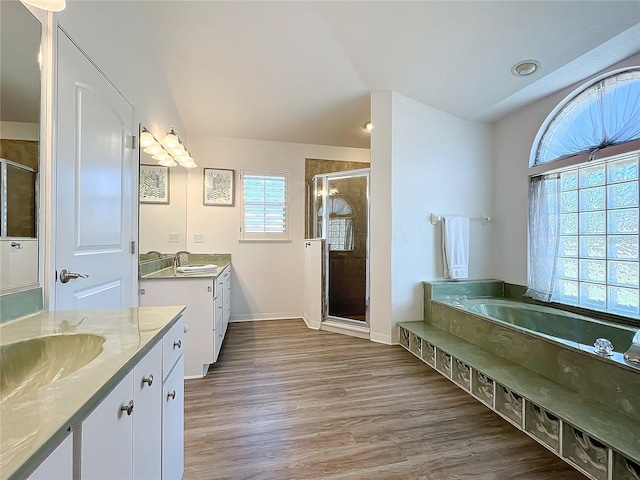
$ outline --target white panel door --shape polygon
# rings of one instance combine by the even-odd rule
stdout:
[[[60,29],[58,35],[57,143],[56,152],[56,217],[55,264],[58,277],[55,286],[55,309],[74,309],[124,307],[133,305],[132,288],[135,256],[131,254],[133,201],[132,188],[133,173],[132,164],[133,107],[126,100]],[[61,280],[62,269],[87,276],[89,278],[73,278],[64,284]]]

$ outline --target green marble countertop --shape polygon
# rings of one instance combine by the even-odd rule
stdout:
[[[142,262],[140,279],[164,279],[187,278],[216,278],[231,262],[231,254],[190,253],[188,255],[188,262],[185,266],[192,265],[208,265],[212,264],[218,267],[214,272],[210,272],[198,274],[191,273],[187,274],[176,272],[172,266],[151,271],[145,267],[146,272],[142,270]],[[166,262],[164,265],[168,265]]]
[[[398,322],[399,326],[430,342],[453,356],[538,405],[637,462],[640,458],[640,424],[632,418],[591,400],[524,367],[498,356],[434,326],[422,321],[414,322]]]
[[[53,382],[16,396],[7,397],[0,400],[0,480],[22,477],[44,459],[66,437],[70,425],[82,421],[161,338],[181,316],[185,306],[169,306],[94,310],[62,311],[44,311],[0,325],[0,345],[4,346],[15,342],[54,335],[65,335],[86,334],[104,337],[101,353],[89,363],[70,374]],[[12,369],[12,365],[2,365],[3,369]]]
[[[140,277],[145,280],[150,279],[165,279],[188,278],[217,278],[228,265],[231,263],[227,261],[223,263],[214,263],[217,265],[217,269],[213,272],[199,273],[191,273],[187,274],[176,272],[173,267],[168,267],[158,271]]]

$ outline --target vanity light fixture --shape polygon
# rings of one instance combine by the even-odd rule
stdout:
[[[140,135],[140,145],[144,152],[148,154],[161,165],[171,167],[179,165],[185,168],[196,168],[197,166],[185,145],[180,139],[177,133],[171,128],[169,132],[160,143],[144,126]]]
[[[533,60],[526,60],[516,64],[512,67],[511,71],[514,76],[521,77],[526,77],[532,75],[540,69],[540,62]]]
[[[362,127],[365,132],[370,133],[373,129],[373,125],[371,121],[367,121]]]
[[[40,9],[53,12],[60,12],[66,8],[66,0],[21,0],[23,4],[27,4]]]

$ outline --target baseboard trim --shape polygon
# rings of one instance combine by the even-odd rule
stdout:
[[[312,321],[306,313],[304,313],[302,318],[309,329],[318,330],[322,329],[320,325],[313,325],[313,323]]]
[[[237,315],[231,315],[230,319],[230,323],[245,322],[253,321],[272,320],[295,319],[299,319],[303,318],[303,312],[280,312],[282,313],[275,312],[277,313],[259,314]]]
[[[369,337],[371,341],[382,344],[389,345],[393,345],[393,343],[390,335],[387,335],[371,332]]]

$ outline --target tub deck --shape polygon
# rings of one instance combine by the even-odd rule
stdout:
[[[451,356],[451,364],[454,360],[459,360],[477,372],[490,378],[495,382],[520,396],[525,400],[522,406],[524,413],[527,402],[542,408],[560,419],[567,428],[574,427],[608,447],[607,475],[602,476],[589,470],[571,457],[571,452],[562,451],[561,440],[557,449],[542,442],[542,444],[578,469],[592,478],[614,478],[611,466],[622,462],[621,455],[640,465],[640,421],[626,415],[585,397],[578,392],[569,389],[523,366],[497,355],[452,334],[423,321],[398,323],[399,327],[420,340],[420,349],[412,348],[409,344],[404,345],[401,333],[401,344],[415,355],[430,364],[423,353],[429,344]],[[520,423],[500,412],[496,412],[537,440],[527,429],[527,417],[525,412]],[[434,361],[433,367],[451,379],[451,368],[446,371],[436,366]],[[473,395],[495,411],[495,405],[487,403],[486,399]],[[461,387],[472,394],[471,388]]]

